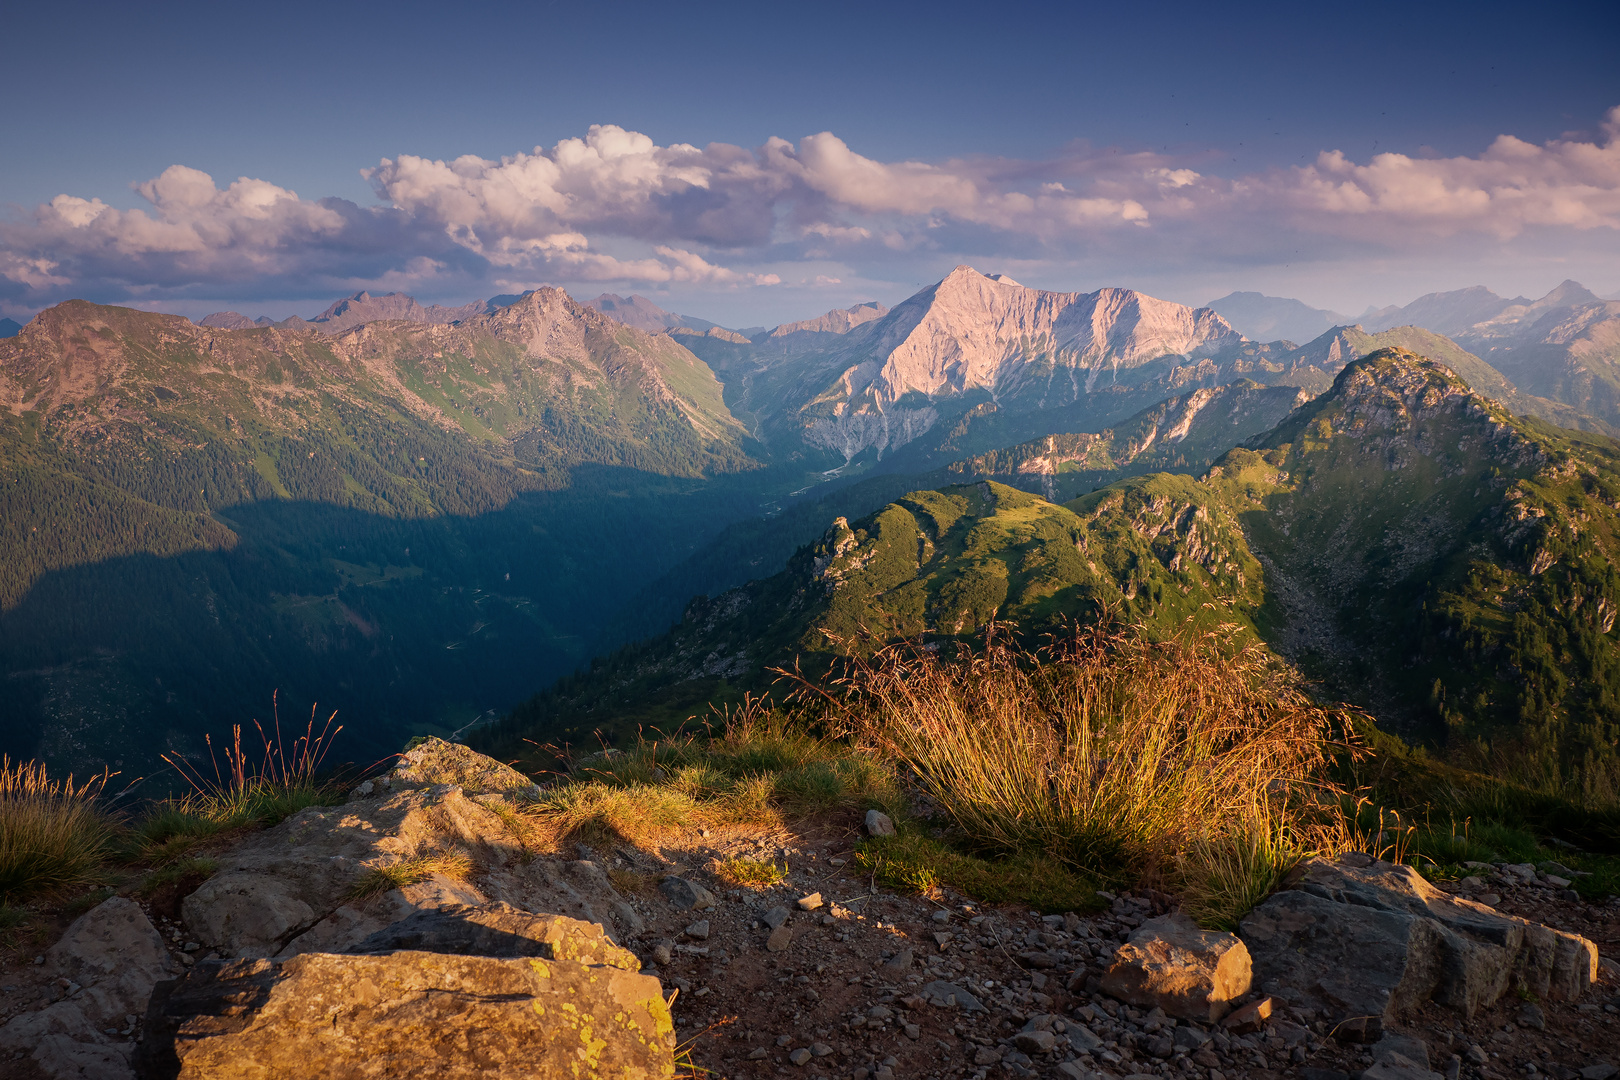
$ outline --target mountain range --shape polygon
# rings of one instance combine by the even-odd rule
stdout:
[[[43,312],[0,348],[0,683],[6,750],[82,767],[87,751],[149,766],[166,745],[191,750],[219,715],[247,719],[281,690],[360,712],[350,729],[363,752],[382,752],[414,723],[472,717],[583,661],[597,606],[630,597],[625,558],[655,575],[708,530],[756,507],[743,428],[728,414],[712,372],[672,339],[622,326],[554,289],[540,289],[501,309],[448,324],[382,320],[334,334],[292,325],[221,331],[169,316],[73,301]]]
[[[695,703],[771,686],[770,668],[800,664],[813,676],[840,653],[905,638],[919,643],[968,638],[997,618],[1035,635],[1059,619],[1109,613],[1161,636],[1226,623],[1245,628],[1405,735],[1445,747],[1453,756],[1538,782],[1571,782],[1601,793],[1620,777],[1620,657],[1611,634],[1620,605],[1620,443],[1520,418],[1473,390],[1448,367],[1405,350],[1387,347],[1342,368],[1332,387],[1222,455],[1198,477],[1162,472],[1120,480],[1059,503],[990,480],[1009,464],[1052,459],[1054,446],[966,460],[952,470],[963,483],[912,492],[856,520],[839,517],[777,574],[692,603],[669,634],[622,650],[520,708],[488,745],[510,749],[516,733],[557,739],[623,723],[665,723]],[[1168,403],[1154,423],[1162,439],[1187,439],[1210,408],[1224,425],[1233,404],[1277,391],[1232,387]],[[1120,445],[1115,436],[1061,451],[1069,459]]]
[[[276,689],[282,702],[322,700],[348,715],[355,755],[386,752],[402,733],[447,733],[507,708],[587,661],[667,628],[697,595],[720,597],[798,559],[840,517],[858,538],[862,520],[921,491],[888,525],[896,544],[970,553],[975,572],[953,586],[966,563],[932,564],[900,614],[885,606],[895,579],[824,626],[815,606],[751,608],[769,619],[737,640],[786,641],[892,616],[905,626],[970,632],[999,601],[997,563],[1015,615],[1077,613],[1172,590],[1192,615],[1210,603],[1266,634],[1280,622],[1282,553],[1258,544],[1255,520],[1207,480],[1240,443],[1255,445],[1334,392],[1363,358],[1397,348],[1438,363],[1472,396],[1538,439],[1549,421],[1589,454],[1620,419],[1604,412],[1604,368],[1592,362],[1582,383],[1570,365],[1602,349],[1613,306],[1571,287],[1535,303],[1506,302],[1469,329],[1491,360],[1430,329],[1333,326],[1305,342],[1251,340],[1212,307],[1190,308],[1124,289],[1055,293],[962,267],[893,308],[869,302],[769,328],[727,329],[609,293],[584,304],[551,287],[450,308],[357,292],[309,320],[185,319],[73,301],[40,313],[0,350],[0,695],[6,752],[82,769],[108,756],[145,770],[163,749],[194,751],[210,725],[260,714]],[[1211,514],[1183,561],[1222,552],[1213,581],[1187,580],[1121,529],[1147,503],[1187,495]],[[1083,588],[1059,540],[1077,498],[1125,483],[1124,517],[1086,517],[1114,570]],[[715,680],[733,679],[736,652],[712,647]],[[1029,592],[1018,566],[1061,566]]]

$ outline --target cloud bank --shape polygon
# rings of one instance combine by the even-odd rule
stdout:
[[[1425,159],[1387,152],[1362,163],[1334,150],[1306,165],[1225,177],[1203,158],[1080,148],[1045,160],[962,158],[940,162],[884,161],[859,154],[831,132],[747,148],[725,144],[660,146],[645,135],[606,124],[547,148],[491,160],[472,156],[443,161],[402,154],[363,171],[379,198],[373,207],[333,198],[311,200],[263,179],[240,178],[222,188],[207,174],[179,164],[134,187],[147,206],[126,210],[67,193],[0,227],[0,300],[33,308],[78,294],[113,300],[208,295],[307,296],[356,287],[414,288],[424,293],[499,291],[539,281],[727,290],[853,278],[908,277],[951,256],[1056,266],[1094,259],[1261,266],[1351,256],[1401,257],[1443,248],[1505,250],[1534,236],[1542,245],[1594,238],[1620,252],[1620,107],[1614,108],[1594,139],[1565,138],[1537,146],[1503,134],[1476,156]]]

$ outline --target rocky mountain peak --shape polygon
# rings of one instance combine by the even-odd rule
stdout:
[[[435,304],[425,307],[409,295],[397,292],[375,297],[363,290],[335,302],[309,322],[317,329],[326,333],[338,333],[369,322],[384,320],[399,320],[422,323],[441,324],[453,323],[485,312],[489,306],[482,300],[455,307],[446,307]]]
[[[877,302],[864,302],[845,309],[834,309],[817,318],[781,324],[770,331],[767,337],[778,338],[801,332],[808,332],[841,334],[888,314],[890,309]]]
[[[714,327],[714,323],[668,311],[644,296],[636,294],[626,297],[610,293],[603,293],[595,298],[584,302],[584,306],[591,308],[624,325],[648,332],[654,333],[679,327],[702,332]]]
[[[198,325],[216,329],[252,329],[257,325],[254,319],[234,311],[225,311],[211,314],[198,321]]]

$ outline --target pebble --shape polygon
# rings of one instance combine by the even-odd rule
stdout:
[[[797,902],[798,907],[804,911],[813,911],[823,906],[823,899],[821,893],[817,892],[800,898]]]
[[[793,1051],[789,1054],[789,1061],[796,1066],[802,1066],[808,1063],[812,1058],[812,1052],[806,1048],[800,1048]]]
[[[868,811],[865,821],[866,832],[871,836],[891,836],[896,835],[895,827],[891,818],[880,811],[873,809]]]
[[[687,927],[684,932],[689,937],[699,940],[706,940],[710,935],[710,922],[707,920],[701,920]]]
[[[781,952],[786,950],[792,942],[792,931],[785,925],[779,925],[772,931],[767,940],[766,945],[767,950],[771,952]]]
[[[675,876],[670,876],[663,879],[659,886],[660,891],[678,908],[685,910],[713,910],[717,905],[717,901],[713,894],[702,886],[686,879]]]

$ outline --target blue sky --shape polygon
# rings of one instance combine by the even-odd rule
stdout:
[[[218,308],[310,315],[339,293],[365,287],[451,303],[549,281],[581,294],[639,291],[670,307],[735,325],[773,322],[872,297],[892,303],[962,261],[1051,289],[1126,285],[1190,303],[1249,287],[1351,312],[1469,283],[1536,295],[1570,276],[1605,294],[1620,289],[1619,4],[1362,4],[1323,13],[1319,5],[1095,4],[907,5],[535,5],[41,5],[11,13],[0,86],[7,150],[0,162],[0,311],[20,316],[71,295],[199,315]]]

